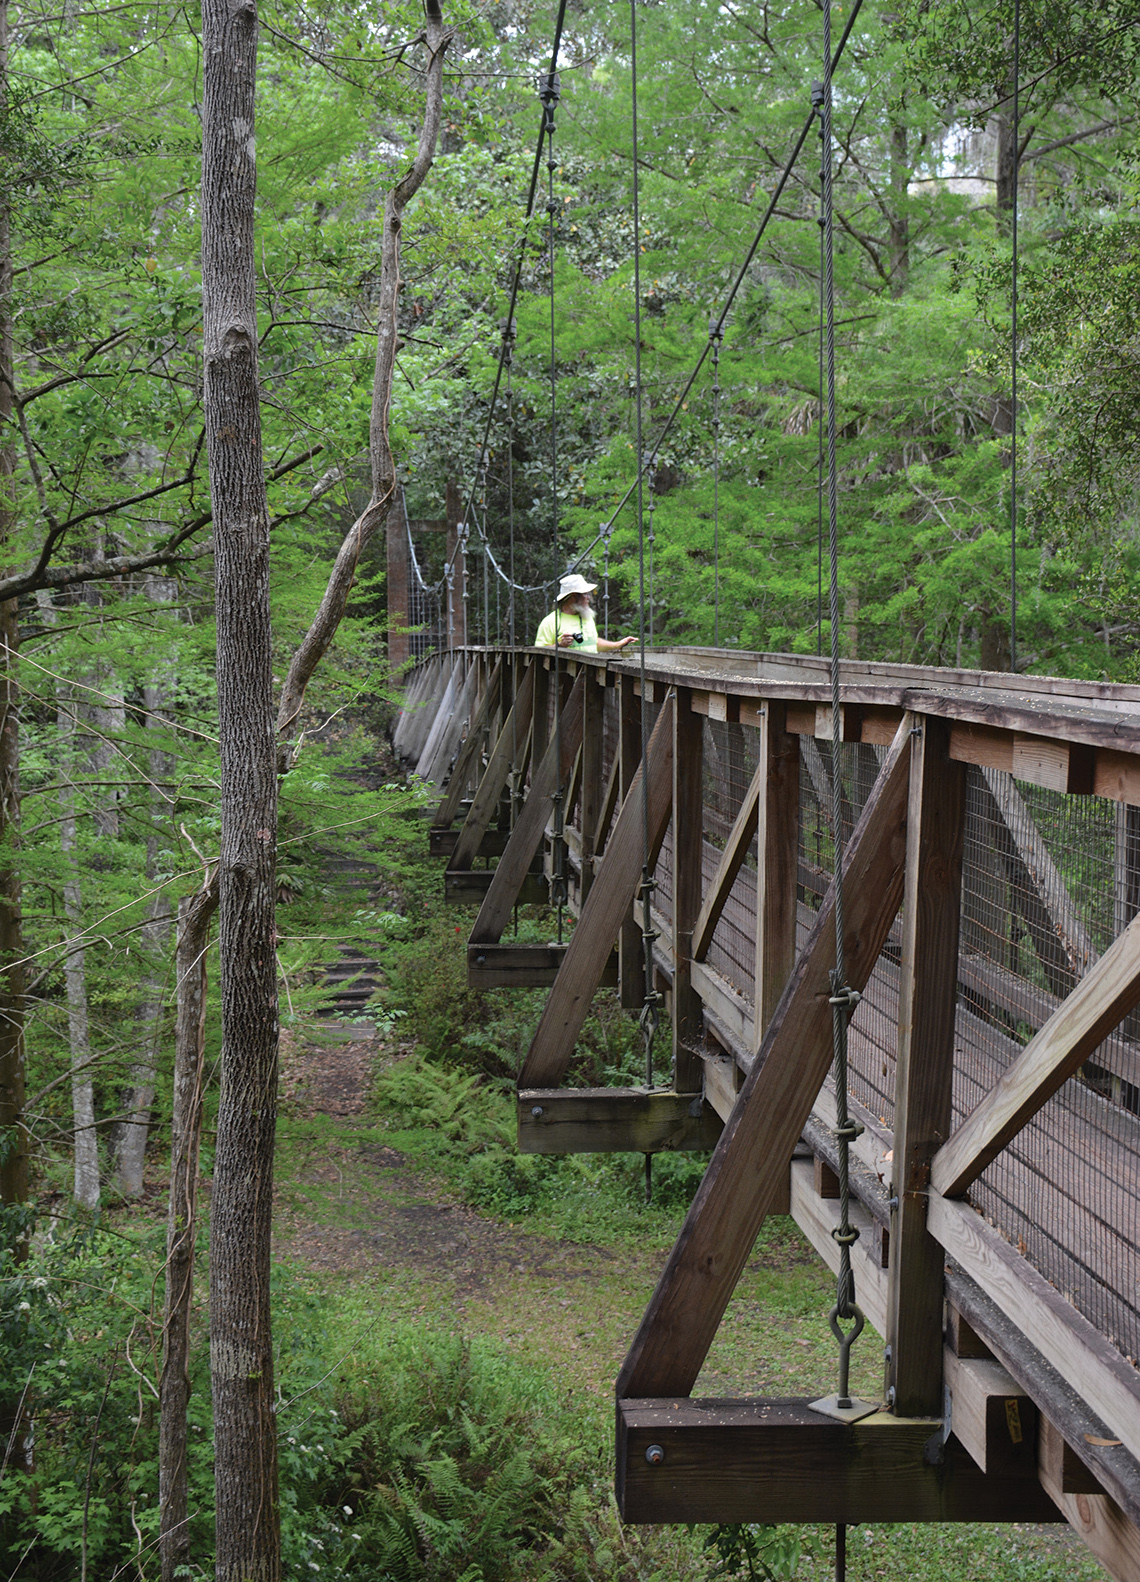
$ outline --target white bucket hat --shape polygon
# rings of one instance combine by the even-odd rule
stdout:
[[[598,584],[590,584],[580,574],[572,573],[561,577],[556,602],[560,604],[565,598],[575,594],[585,594],[595,592]]]

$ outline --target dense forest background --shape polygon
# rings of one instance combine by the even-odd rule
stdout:
[[[176,1011],[187,973],[175,964],[177,922],[210,887],[220,833],[212,518],[204,436],[200,182],[203,46],[197,10],[0,0],[0,1126],[5,1245],[0,1413],[9,1467],[34,1463],[29,1425],[37,1400],[68,1422],[64,1397],[33,1382],[68,1317],[43,1260],[67,1243],[67,1280],[88,1285],[101,1208],[140,1199],[169,1159]],[[830,639],[820,608],[820,259],[818,143],[809,139],[697,380],[684,394],[806,115],[820,67],[820,6],[812,0],[639,7],[640,348],[635,346],[630,50],[626,13],[589,3],[569,6],[560,56],[552,189],[526,214],[553,18],[520,2],[448,4],[443,119],[432,169],[404,216],[390,440],[411,517],[440,518],[449,486],[471,505],[470,635],[504,640],[511,602],[493,575],[483,603],[480,533],[522,584],[541,585],[588,545],[585,568],[608,576],[612,625],[636,621],[638,522],[624,499],[637,472],[638,349],[645,445],[682,402],[651,471],[652,641],[814,651]],[[1140,681],[1140,160],[1140,6],[1132,0],[1023,0],[1015,84],[1011,2],[970,10],[946,0],[861,9],[836,76],[834,127],[842,651],[861,658],[1004,669],[1011,663],[1011,450],[1017,420],[1018,669]],[[426,68],[420,7],[262,5],[257,85],[257,311],[276,687],[319,605],[339,546],[369,499],[369,420],[380,309],[384,204],[421,135]],[[376,774],[378,746],[400,679],[389,671],[382,538],[362,556],[345,618],[308,691],[281,765],[276,946],[284,1017],[303,1021],[320,993],[319,970],[344,940],[406,934],[415,793]],[[57,1501],[0,1478],[9,1570],[28,1541],[52,1548],[56,1576],[93,1542],[90,1476],[79,1466]],[[338,896],[325,874],[362,840],[387,854],[386,900]],[[202,936],[208,989],[200,1017],[207,1119],[220,1043],[213,958]],[[156,1526],[127,1505],[102,1520],[106,1554],[124,1555]],[[515,265],[520,274],[510,378],[491,405]],[[537,595],[515,602],[520,640],[543,612]],[[1012,399],[1015,213],[1018,401]],[[441,574],[441,545],[421,546],[428,578]],[[93,1383],[82,1412],[103,1413]]]

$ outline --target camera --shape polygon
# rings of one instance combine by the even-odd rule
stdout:
[[[584,643],[584,636],[581,632],[572,635],[572,639],[575,644],[580,645]]]

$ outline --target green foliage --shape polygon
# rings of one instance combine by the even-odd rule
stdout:
[[[747,1578],[749,1582],[795,1582],[802,1549],[802,1539],[796,1529],[751,1523],[716,1526],[705,1539],[705,1551],[716,1555],[716,1564],[709,1574],[711,1578]]]

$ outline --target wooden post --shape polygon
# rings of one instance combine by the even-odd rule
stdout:
[[[616,1387],[619,1398],[688,1395],[696,1379],[764,1218],[786,1188],[789,1160],[832,1060],[829,973],[835,962],[833,889],[825,900],[808,943],[788,983],[626,1359]],[[848,847],[844,870],[848,901],[845,915],[848,984],[861,991],[888,935],[903,889],[911,714],[902,723]]]
[[[586,669],[585,680],[580,804],[581,856],[581,882],[580,901],[584,904],[593,880],[597,833],[602,811],[603,793],[603,727],[605,696],[605,672]]]
[[[754,1047],[757,1051],[795,964],[796,956],[800,761],[799,738],[786,730],[786,704],[780,700],[767,702],[760,728],[760,759],[763,778],[758,811],[758,858],[754,1018]]]
[[[404,492],[401,487],[396,491],[387,521],[387,579],[388,653],[389,671],[400,674],[410,659],[408,578],[409,574],[408,533]]]
[[[620,738],[619,806],[623,806],[639,766],[641,755],[641,700],[634,691],[634,676],[621,674],[618,679],[618,695]],[[632,900],[619,935],[619,984],[620,1004],[627,1009],[637,1009],[643,1005],[645,992],[644,963],[641,930],[635,917]]]
[[[550,703],[553,678],[552,670],[548,669],[543,657],[538,657],[533,661],[534,683],[532,760],[536,764],[542,762],[549,744],[551,727],[551,714]]]
[[[691,689],[678,687],[674,715],[673,788],[673,1047],[674,1088],[679,1092],[700,1090],[704,1065],[695,1051],[703,1036],[702,1003],[691,982],[693,928],[701,906],[703,844],[702,821],[703,735],[704,719],[693,710]]]
[[[949,759],[949,730],[946,721],[927,716],[912,743],[901,960],[892,1196],[896,1201],[890,1228],[888,1344],[885,1387],[891,1408],[900,1416],[938,1416],[942,1409],[942,1348],[943,1253],[925,1226],[931,1158],[950,1133],[965,802],[965,768]]]

